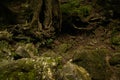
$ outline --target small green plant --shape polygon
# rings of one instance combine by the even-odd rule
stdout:
[[[46,42],[47,45],[51,44],[53,41],[53,39],[49,38],[51,39],[47,39]]]

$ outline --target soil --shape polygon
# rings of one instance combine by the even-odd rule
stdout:
[[[55,38],[55,39],[52,44],[47,47],[48,48],[42,47],[41,46],[42,53],[46,52],[46,50],[51,50],[55,52],[57,52],[55,53],[64,57],[65,61],[70,61],[70,60],[74,63],[85,68],[91,74],[92,80],[119,80],[120,78],[118,75],[120,74],[120,66],[119,68],[120,64],[118,63],[114,65],[111,64],[112,60],[114,61],[115,58],[115,62],[119,62],[118,58],[120,58],[120,57],[115,57],[114,59],[113,58],[115,55],[119,56],[120,54],[120,50],[119,46],[113,45],[111,42],[111,32],[113,32],[109,29],[101,26],[101,27],[96,28],[92,33],[88,34],[87,30],[86,32],[84,32],[78,31],[78,32],[74,34],[70,34],[66,33],[62,34]],[[63,49],[61,48],[62,46],[63,48]],[[67,48],[66,46],[67,44]]]

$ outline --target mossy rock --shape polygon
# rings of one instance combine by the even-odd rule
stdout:
[[[120,53],[114,53],[112,57],[111,57],[109,61],[111,63],[109,64],[113,66],[120,65]]]
[[[105,49],[103,49],[89,50],[84,49],[79,52],[73,54],[78,54],[73,58],[73,62],[80,66],[84,67],[91,75],[92,79],[99,80],[105,80],[107,75],[109,74],[106,72],[106,68],[107,69],[105,58],[108,53],[109,55],[109,51]]]
[[[61,59],[63,58],[59,57],[54,58],[50,57],[36,57],[34,58],[23,58],[18,60],[5,62],[1,62],[0,69],[0,79],[5,80],[28,80],[26,79],[31,80],[72,80],[70,79],[77,80],[91,80],[89,75],[87,71],[83,68],[71,63],[63,64]],[[63,75],[64,74],[65,74],[65,78],[63,78]],[[66,73],[66,69],[68,70]],[[71,75],[66,75],[69,74]],[[76,76],[73,75],[75,74]],[[72,72],[71,70],[72,68]],[[62,72],[63,74],[61,74]],[[69,76],[70,76],[70,77],[68,77]],[[71,77],[73,77],[71,78],[70,78]]]
[[[13,55],[16,59],[19,55],[20,58],[28,58],[33,57],[38,55],[38,50],[33,43],[17,43],[16,45],[15,54]]]
[[[113,35],[111,39],[111,43],[115,45],[120,45],[120,34],[115,34],[117,35]]]
[[[2,30],[4,31],[0,31],[0,40],[5,40],[10,41],[8,40],[12,39],[12,34],[6,30]]]
[[[61,71],[61,74],[60,74],[62,77],[63,78],[59,80],[91,80],[90,76],[86,70],[82,67],[76,65],[69,62],[66,62],[68,63],[64,65]]]
[[[28,58],[24,58],[19,60],[13,61],[6,63],[2,62],[4,63],[1,63],[0,68],[0,79],[7,80],[28,80],[26,79],[31,80],[54,80],[54,74],[56,74],[55,71],[56,73],[57,66],[59,62],[60,58],[59,57],[55,59],[53,59],[50,57],[41,57],[39,58],[34,58],[36,59]]]
[[[118,53],[114,53],[109,60],[109,63],[112,70],[113,73],[114,71],[114,74],[111,74],[111,78],[112,78],[115,80],[119,80],[120,78],[119,74],[120,76],[120,52],[116,52]],[[114,76],[115,77],[113,77],[113,76]]]

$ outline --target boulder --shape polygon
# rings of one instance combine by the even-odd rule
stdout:
[[[50,57],[38,57],[34,58],[24,58],[16,60],[9,62],[10,61],[2,62],[0,64],[1,64],[0,67],[0,79],[7,80],[91,80],[89,75],[87,71],[83,68],[69,62],[65,63],[67,64],[62,64],[61,62],[62,60],[61,59],[63,58],[59,57],[54,58]]]

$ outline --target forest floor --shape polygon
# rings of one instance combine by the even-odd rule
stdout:
[[[98,27],[96,30],[91,33],[83,32],[84,33],[79,32],[75,34],[71,34],[73,33],[69,34],[65,33],[60,35],[57,37],[55,39],[51,45],[50,44],[47,48],[45,47],[47,46],[43,47],[43,52],[47,50],[44,50],[45,48],[47,49],[51,49],[55,51],[56,53],[57,51],[57,46],[59,46],[63,44],[67,44],[71,46],[68,46],[68,48],[66,52],[69,51],[77,49],[81,49],[79,48],[89,50],[89,49],[93,50],[100,49],[106,49],[110,52],[112,53],[119,52],[120,52],[119,47],[117,47],[113,45],[112,45],[110,37],[111,37],[110,33],[111,31],[108,32],[104,27]],[[41,48],[42,50],[42,47]]]
[[[64,62],[65,63],[69,61],[82,67],[86,69],[90,75],[92,79],[93,80],[120,80],[120,37],[120,33],[119,22],[114,21],[112,22],[106,26],[102,26],[100,25],[96,28],[93,30],[80,30],[72,31],[68,33],[59,33],[59,35],[54,38],[47,39],[43,45],[40,43],[43,43],[39,41],[35,43],[29,40],[29,39],[30,38],[25,36],[25,41],[23,35],[23,40],[21,36],[13,36],[6,30],[1,31],[0,36],[1,39],[0,44],[0,54],[1,52],[0,58],[0,62],[12,61],[16,61],[23,58],[34,58],[34,56],[41,57],[47,56],[52,57],[52,58],[61,56]],[[18,40],[17,41],[15,37],[19,37],[17,38],[21,40]],[[34,37],[29,37],[32,38]]]
[[[92,80],[120,80],[120,76],[119,78],[120,72],[120,47],[112,44],[111,41],[111,34],[112,30],[109,29],[104,27],[99,27],[90,33],[86,32],[82,32],[78,31],[78,33],[74,34],[69,34],[65,33],[58,36],[53,42],[53,43],[46,48],[47,47],[43,47],[41,48],[42,52],[43,53],[49,50],[51,50],[55,52],[64,57],[66,61],[72,60],[72,62],[76,64],[85,68],[90,74],[92,78]]]

